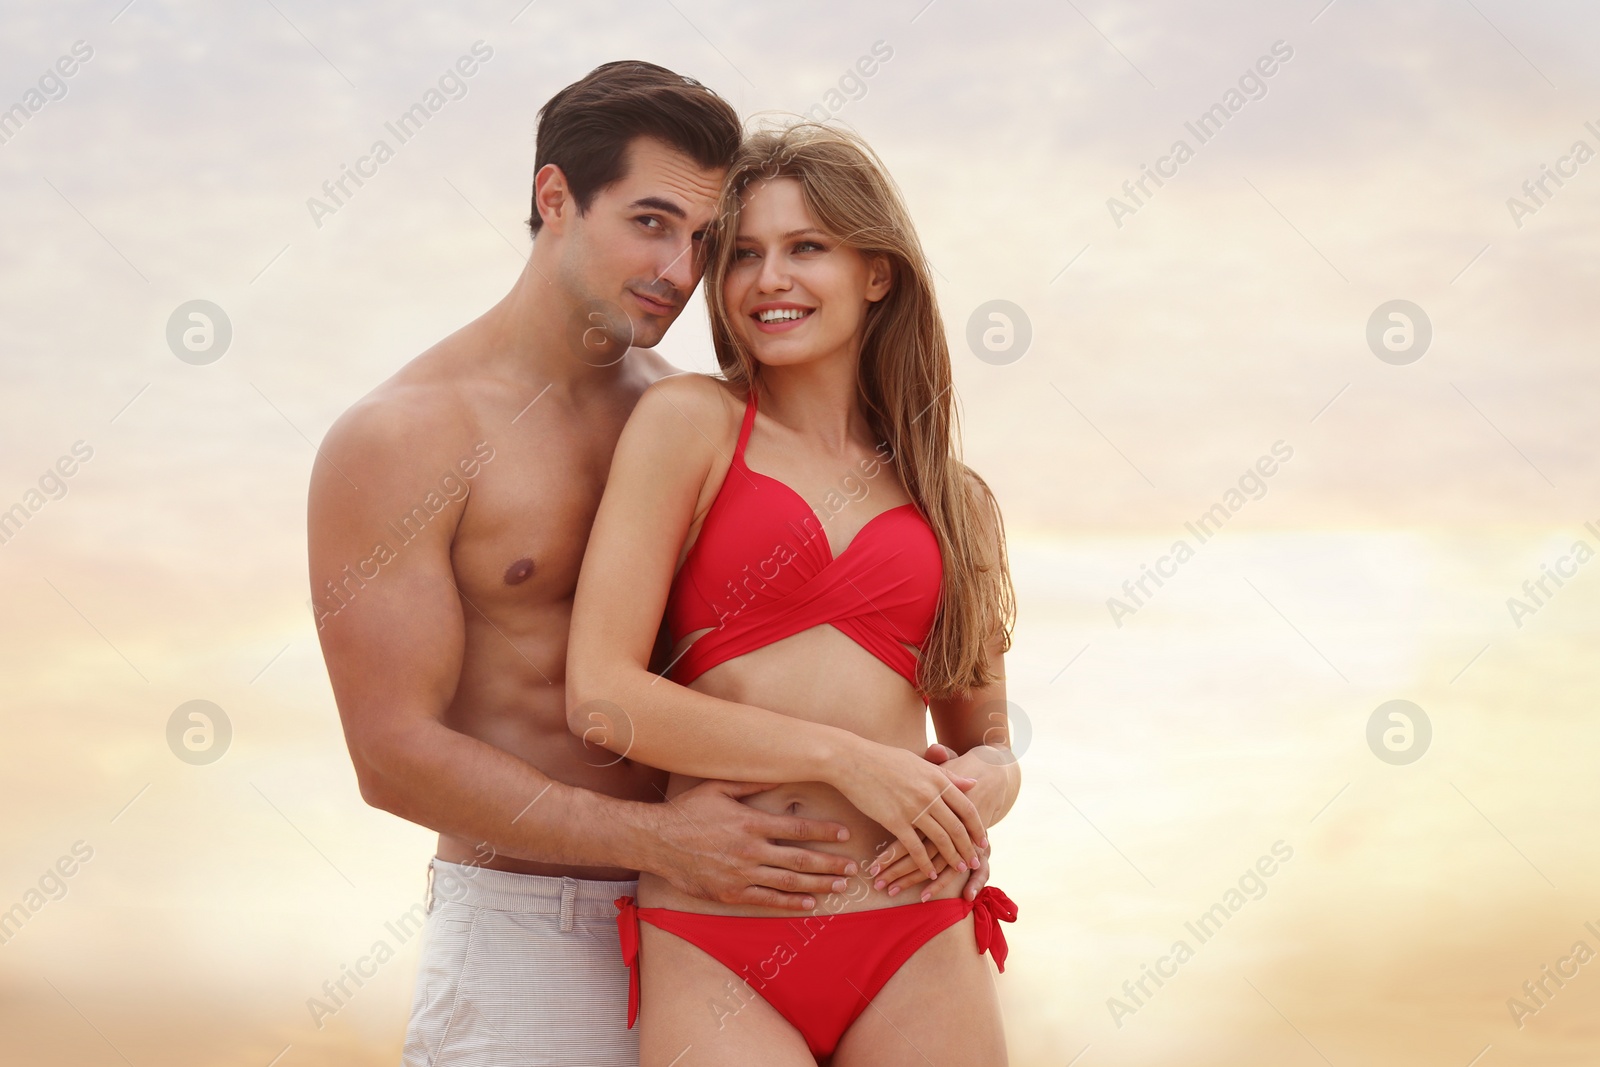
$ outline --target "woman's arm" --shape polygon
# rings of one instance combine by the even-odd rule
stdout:
[[[575,596],[568,651],[567,690],[569,727],[588,741],[651,766],[699,777],[764,782],[818,781],[832,785],[900,840],[922,870],[933,871],[919,831],[955,864],[972,861],[983,828],[976,809],[953,783],[953,773],[903,750],[872,742],[849,731],[698,693],[647,671],[650,655],[681,550],[714,462],[732,452],[739,412],[721,385],[699,375],[678,375],[655,383],[642,395],[619,440],[587,548]]]
[[[930,712],[938,742],[956,754],[942,765],[977,781],[966,793],[976,804],[986,827],[995,825],[1009,812],[1020,790],[1019,754],[1014,751],[1005,679],[1004,650],[1009,642],[998,629],[986,642],[986,653],[995,681],[964,694],[930,701]],[[925,880],[925,870],[900,848],[894,846],[877,863],[874,886],[896,893]],[[974,478],[970,484],[992,559],[1004,559],[1003,530],[990,506],[989,489]],[[922,890],[925,901],[964,873],[935,859],[939,877]],[[965,895],[970,899],[987,880],[987,872],[967,878]]]

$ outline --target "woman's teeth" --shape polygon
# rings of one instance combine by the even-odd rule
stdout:
[[[766,310],[756,313],[758,318],[762,323],[770,323],[801,318],[811,313],[810,309],[774,309]]]

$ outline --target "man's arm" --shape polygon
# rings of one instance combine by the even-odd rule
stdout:
[[[405,819],[464,840],[486,842],[500,854],[544,863],[656,871],[690,893],[725,901],[802,907],[802,898],[760,888],[764,885],[807,892],[829,892],[845,861],[827,854],[777,847],[768,840],[837,840],[838,826],[758,813],[735,798],[755,789],[710,782],[666,805],[625,801],[555,781],[522,759],[448,727],[442,720],[458,682],[464,651],[464,620],[449,551],[467,499],[452,501],[380,564],[369,563],[390,519],[408,513],[425,495],[434,477],[470,449],[457,424],[422,402],[381,404],[369,400],[357,405],[331,428],[313,468],[308,509],[310,574],[322,648],[363,800]]]

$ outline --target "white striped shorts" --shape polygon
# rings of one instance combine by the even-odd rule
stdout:
[[[454,864],[434,858],[430,861],[425,940],[403,1052],[403,1067],[519,1067],[638,1067],[638,1037],[626,1024],[629,972],[621,960],[614,899],[636,895],[637,881],[606,881],[528,875]]]

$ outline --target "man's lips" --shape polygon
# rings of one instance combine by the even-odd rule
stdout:
[[[667,315],[676,314],[680,309],[680,305],[658,300],[632,290],[629,291],[649,313],[660,315]]]

